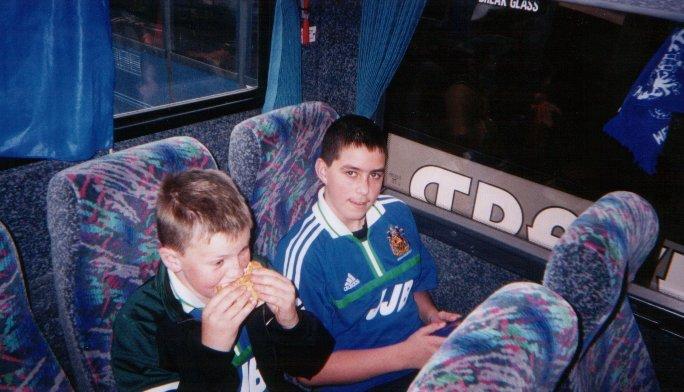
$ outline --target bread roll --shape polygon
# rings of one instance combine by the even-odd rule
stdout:
[[[248,264],[242,277],[237,280],[238,285],[245,287],[249,292],[253,300],[256,301],[258,300],[258,295],[254,289],[251,280],[251,272],[256,269],[263,268],[259,262],[252,260]],[[224,285],[217,285],[216,288],[216,293],[217,293],[226,286]]]

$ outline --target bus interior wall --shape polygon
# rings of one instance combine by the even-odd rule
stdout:
[[[54,285],[52,281],[49,238],[46,221],[46,191],[49,180],[55,173],[71,165],[71,163],[56,161],[41,161],[0,171],[0,219],[9,229],[17,245],[25,275],[31,304],[37,323],[69,376],[71,371],[54,300]],[[305,101],[317,100],[328,103],[340,113],[353,112],[355,100],[357,45],[362,1],[319,0],[311,3],[310,24],[317,26],[317,40],[302,48],[302,94]],[[440,276],[440,285],[435,293],[435,300],[441,306],[466,314],[491,293],[508,282],[531,279],[500,267],[495,263],[473,256],[467,249],[424,234],[423,240],[435,258]],[[258,109],[233,114],[116,143],[115,151],[136,145],[173,136],[184,135],[195,137],[212,152],[220,169],[227,170],[230,131],[238,122],[258,114]],[[664,391],[674,385],[674,375],[682,374],[684,361],[676,361],[684,352],[684,340],[671,336],[663,337],[656,328],[645,326],[642,330]]]

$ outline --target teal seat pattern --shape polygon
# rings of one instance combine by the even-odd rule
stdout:
[[[0,385],[0,390],[6,390],[31,392],[54,391],[71,391],[72,389],[63,371],[36,325],[30,309],[18,255],[16,248],[6,227],[0,222]]]
[[[508,284],[495,292],[467,316],[464,320],[447,338],[445,342],[422,369],[411,385],[408,391],[528,391],[533,392],[554,390],[577,349],[578,338],[577,317],[571,306],[561,297],[547,288],[535,283],[521,282]]]
[[[315,201],[317,192],[322,185],[315,173],[314,164],[320,153],[320,144],[327,128],[338,116],[334,109],[322,102],[306,102],[278,109],[246,120],[235,126],[231,134],[229,157],[229,166],[230,174],[249,203],[255,217],[254,253],[261,255],[273,260],[278,242],[288,231],[290,227],[306,214]]]
[[[659,387],[649,355],[638,328],[627,297],[627,286],[655,244],[658,231],[658,220],[655,211],[647,201],[632,192],[619,191],[610,193],[602,197],[578,217],[569,227],[552,250],[543,279],[543,284],[561,295],[573,306],[579,317],[580,343],[579,355],[574,359],[568,377],[562,385],[562,390],[583,391],[658,391]]]
[[[156,273],[158,262],[155,208],[158,186],[166,174],[196,168],[216,168],[215,161],[205,146],[191,137],[174,137],[134,147],[76,165],[57,173],[49,183],[47,201],[48,219],[58,310],[77,389],[81,391],[103,391],[116,390],[110,363],[110,349],[112,338],[112,326],[116,313],[123,305],[130,294],[148,278]]]

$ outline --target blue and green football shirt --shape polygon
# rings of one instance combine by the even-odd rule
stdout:
[[[310,213],[293,227],[279,244],[274,268],[293,281],[298,290],[299,297],[306,308],[317,316],[336,339],[335,350],[376,348],[402,342],[423,325],[413,296],[414,292],[430,290],[436,287],[436,272],[433,259],[423,245],[409,207],[401,201],[390,196],[381,195],[366,214],[367,234],[365,241],[358,240],[337,217],[323,198],[323,187]],[[403,371],[378,376],[358,383],[322,388],[329,391],[360,391],[390,381],[410,372]]]

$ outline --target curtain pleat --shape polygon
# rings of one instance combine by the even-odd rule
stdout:
[[[362,17],[358,51],[356,104],[355,109],[356,113],[370,118],[376,110],[381,97],[395,73],[409,44],[425,5],[425,0],[364,0],[362,6]]]
[[[98,150],[112,146],[114,72],[109,13],[109,2],[105,0],[71,0],[29,1],[9,0],[0,5],[0,67],[2,83],[0,90],[0,156],[20,158],[46,158],[75,161],[91,158]]]
[[[265,112],[302,102],[301,81],[301,49],[299,23],[299,5],[297,0],[278,0],[275,7],[269,65],[267,89],[263,110]]]

